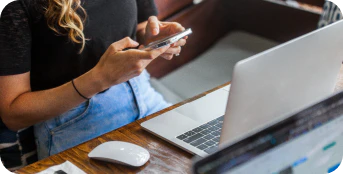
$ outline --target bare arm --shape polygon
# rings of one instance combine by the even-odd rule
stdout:
[[[30,88],[30,72],[22,74],[7,76],[0,76],[0,117],[9,129],[18,130],[55,117],[67,111],[85,101],[75,90],[70,82],[55,88],[41,91],[32,92]],[[166,47],[157,50],[147,51],[135,50],[121,51],[125,48],[138,46],[138,44],[128,38],[126,38],[111,45],[102,57],[96,67],[74,80],[75,85],[84,96],[90,98],[97,93],[117,84],[124,82],[140,74],[151,61],[157,57],[161,56],[167,59],[171,59],[172,55],[180,52],[179,46],[185,44],[185,39],[180,40],[173,48]],[[140,42],[143,43],[145,39],[152,35],[156,36],[161,31],[171,28],[178,30],[182,30],[179,24],[173,23],[160,23],[156,17],[152,17],[147,21],[139,24],[137,28],[137,34]],[[153,30],[158,27],[158,32]]]
[[[30,88],[30,72],[22,74],[7,76],[0,76],[0,116],[6,126],[12,130],[18,130],[52,118],[61,114],[76,106],[85,100],[77,93],[70,82],[55,88],[36,92],[32,92]],[[106,89],[114,85],[119,84],[139,75],[151,61],[166,51],[167,48],[149,51],[135,50],[122,51],[123,49],[137,46],[139,44],[129,38],[125,38],[111,45],[104,54],[97,65],[93,69],[74,80],[75,85],[82,94],[89,98],[97,93]]]
[[[30,126],[34,124],[54,117],[61,114],[83,102],[86,100],[79,96],[73,87],[71,83],[67,83],[61,86],[52,89],[34,92],[31,92],[30,85],[30,72],[22,74],[9,76],[0,76],[0,94],[1,98],[0,103],[0,115],[4,123],[10,128],[8,129],[17,130]],[[100,83],[94,80],[96,75],[91,71],[76,79],[74,81],[80,91],[89,98],[102,90]]]

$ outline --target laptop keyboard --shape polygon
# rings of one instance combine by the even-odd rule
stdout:
[[[176,137],[176,138],[181,140],[201,150],[203,150],[208,153],[210,153],[214,151],[212,150],[217,148],[220,140],[220,136],[223,122],[224,116],[221,116],[202,125],[191,130]]]

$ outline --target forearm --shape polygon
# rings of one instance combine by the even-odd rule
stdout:
[[[14,130],[18,130],[55,117],[67,111],[85,101],[75,90],[71,82],[65,84],[55,88],[41,91],[31,92],[26,92],[20,95],[13,100],[9,106],[2,108],[1,117],[3,121],[10,129]],[[96,80],[100,78],[98,78],[94,71],[89,71],[89,72],[75,79],[74,82],[76,86],[80,92],[87,97],[91,97],[104,89],[101,86],[99,81]]]
[[[4,76],[0,76],[0,117],[7,127],[13,130],[18,130],[55,117],[65,112],[78,105],[82,102],[86,100],[78,94],[70,82],[52,89],[41,91],[31,92],[30,85],[30,72],[21,74]],[[131,49],[123,51],[123,49],[138,47],[138,43],[127,37],[110,45],[95,67],[88,72],[74,80],[74,83],[79,92],[85,97],[90,98],[96,94],[114,85],[123,83],[141,74],[148,64],[167,50],[169,47],[146,51],[145,50]]]

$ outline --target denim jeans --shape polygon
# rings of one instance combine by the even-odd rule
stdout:
[[[41,159],[60,152],[113,130],[158,111],[168,106],[162,96],[152,88],[149,82],[149,75],[145,70],[141,75],[126,82],[112,87],[106,91],[93,96],[90,100],[82,103],[78,106],[70,110],[63,114],[44,122],[35,125],[35,134],[38,153],[38,158]]]

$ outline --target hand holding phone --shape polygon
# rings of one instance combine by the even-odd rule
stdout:
[[[189,35],[193,33],[192,32],[191,28],[190,28],[183,31],[172,35],[157,41],[152,42],[148,44],[148,45],[143,48],[143,50],[151,50],[161,48],[165,46],[171,45],[172,44]]]

